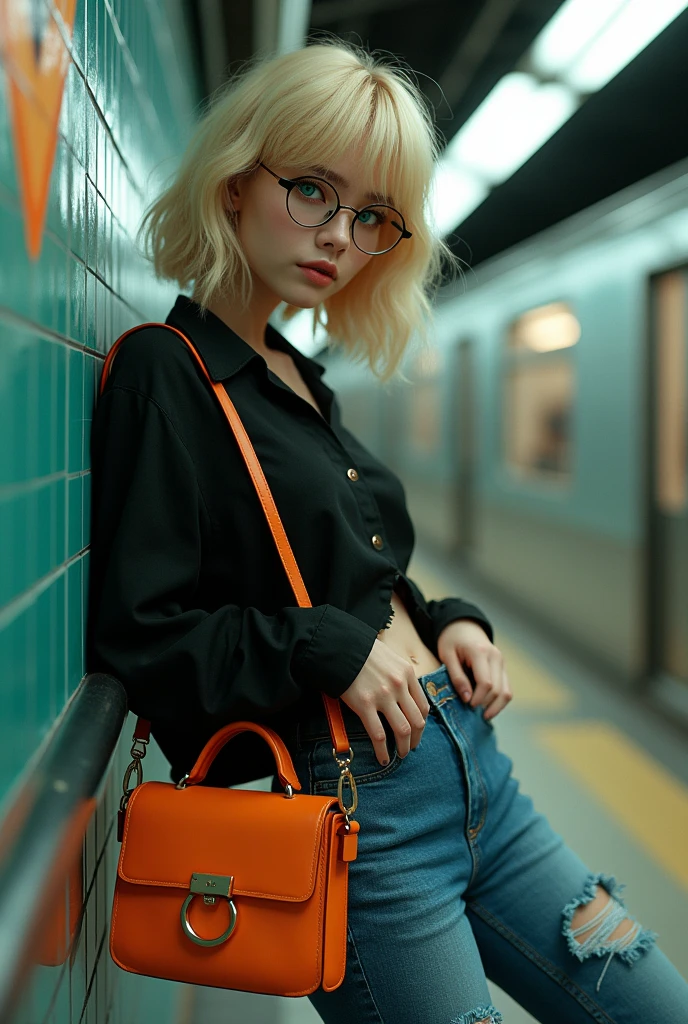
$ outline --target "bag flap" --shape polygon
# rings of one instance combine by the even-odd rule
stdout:
[[[179,791],[173,783],[149,782],[135,787],[128,804],[118,869],[118,876],[129,883],[177,887],[188,891],[192,873],[234,876],[234,894],[294,901],[306,900],[312,895],[325,826],[329,821],[329,807],[338,807],[337,798],[296,793],[290,799],[279,793],[213,787],[193,786]]]

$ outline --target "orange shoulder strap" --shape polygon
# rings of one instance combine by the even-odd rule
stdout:
[[[175,332],[190,349],[206,377],[223,409],[238,443],[277,547],[278,552],[299,607],[313,607],[308,594],[269,487],[258,458],[236,409],[222,384],[212,380],[202,358],[188,337],[178,329],[164,323],[145,323],[131,329],[120,336],[109,351],[102,370],[99,395],[103,390],[115,355],[124,339],[134,332],[145,327],[162,327]],[[338,755],[349,752],[349,742],[343,719],[339,700],[322,693],[324,703],[334,747]],[[138,719],[135,735],[137,739],[146,739],[150,734],[150,724],[143,719]]]

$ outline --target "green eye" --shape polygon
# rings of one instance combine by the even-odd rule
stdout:
[[[372,210],[365,210],[360,213],[358,220],[365,226],[377,227],[382,225],[386,220],[386,218],[382,211]]]
[[[323,198],[321,190],[315,183],[307,181],[297,183],[297,188],[300,194],[305,198]]]

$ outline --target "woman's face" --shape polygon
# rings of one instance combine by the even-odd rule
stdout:
[[[300,226],[290,216],[286,206],[287,192],[267,170],[260,166],[247,178],[238,180],[228,191],[237,214],[237,232],[254,279],[254,285],[262,285],[261,292],[270,294],[277,302],[282,301],[304,308],[312,308],[343,289],[375,257],[360,251],[352,241],[351,225],[354,214],[349,210],[340,209],[336,216],[323,225],[314,228]],[[268,165],[273,172],[281,177],[292,178],[310,174],[328,180],[336,187],[341,203],[359,210],[372,202],[366,196],[371,190],[370,183],[358,180],[356,151],[323,172],[316,162],[309,166]],[[333,275],[330,279],[304,271],[303,264],[324,260],[331,265]]]

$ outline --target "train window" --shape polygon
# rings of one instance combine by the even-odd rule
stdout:
[[[579,340],[581,331],[579,322],[566,302],[557,302],[529,310],[509,326],[505,356],[505,385],[503,425],[504,457],[509,468],[521,477],[538,478],[566,483],[571,474],[571,420],[574,397],[575,369],[571,353],[561,351],[573,347]]]
[[[688,335],[688,321],[686,297],[686,274],[678,272],[670,272],[659,277],[655,284],[656,387],[655,392],[656,409],[655,450],[655,488],[657,505],[661,511],[670,514],[680,513],[686,506],[688,495],[686,438],[688,417],[686,342]]]
[[[523,349],[535,352],[548,352],[570,347],[577,343],[581,333],[580,324],[568,305],[562,302],[556,302],[533,309],[522,315],[511,324],[509,332],[509,347],[516,349]]]
[[[410,392],[410,408],[409,417],[411,446],[420,454],[428,455],[437,452],[440,440],[440,408],[438,398],[438,377],[440,369],[440,352],[436,349],[428,349],[420,352],[414,361],[412,374],[413,386]]]

